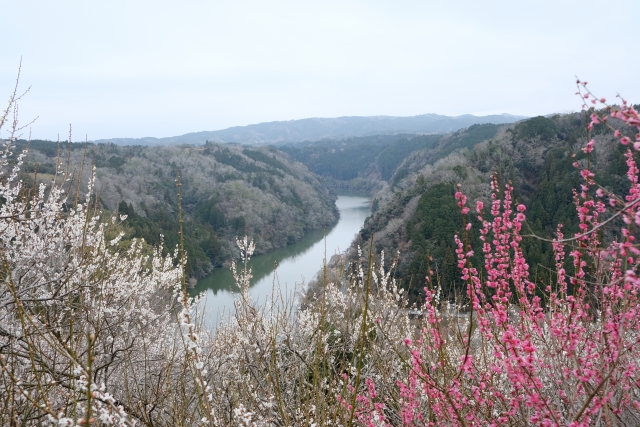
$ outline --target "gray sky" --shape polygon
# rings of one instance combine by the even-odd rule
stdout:
[[[159,0],[61,1],[1,0],[0,97],[8,97],[16,76],[19,60],[23,57],[21,87],[33,87],[21,105],[20,116],[23,121],[39,116],[33,127],[33,137],[55,139],[59,132],[64,139],[72,122],[75,140],[118,137],[169,136],[267,121],[351,115],[485,114],[504,113],[532,115],[579,110],[581,103],[575,95],[574,75],[589,81],[598,95],[613,98],[618,92],[633,102],[640,102],[640,50],[637,35],[640,0],[620,0],[615,2],[559,0],[457,1],[301,1],[163,1]]]

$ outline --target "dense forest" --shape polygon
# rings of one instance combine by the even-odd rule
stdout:
[[[22,172],[25,180],[49,181],[56,170],[56,163],[60,158],[61,168],[70,168],[78,175],[82,174],[80,193],[86,190],[91,164],[95,164],[97,206],[106,213],[115,212],[128,217],[121,225],[125,237],[119,244],[125,248],[133,238],[144,238],[148,245],[157,247],[163,235],[165,247],[173,250],[179,242],[178,202],[176,180],[180,174],[182,205],[185,214],[184,241],[188,257],[187,274],[201,278],[214,267],[227,265],[237,252],[235,238],[247,235],[257,243],[259,252],[264,252],[296,242],[311,230],[335,223],[337,215],[333,196],[320,179],[299,162],[293,161],[275,149],[208,143],[202,147],[181,146],[153,148],[138,146],[118,146],[111,144],[56,143],[49,141],[18,141],[18,149],[29,148]]]
[[[572,191],[580,186],[579,168],[589,163],[597,182],[612,192],[621,193],[628,190],[629,183],[625,175],[624,148],[604,128],[596,127],[591,135],[598,143],[588,159],[581,149],[586,143],[588,118],[583,112],[568,115],[547,117],[540,116],[498,129],[476,126],[441,137],[429,147],[414,151],[400,162],[389,185],[375,195],[377,211],[368,219],[360,234],[358,244],[365,245],[373,233],[377,250],[400,251],[400,261],[395,274],[416,300],[424,295],[425,276],[432,269],[447,296],[453,298],[463,293],[466,285],[461,282],[455,254],[454,234],[464,235],[462,216],[454,198],[457,184],[461,184],[464,192],[473,200],[489,201],[491,174],[495,173],[501,186],[508,182],[514,187],[513,198],[527,207],[526,234],[553,239],[557,224],[563,223],[565,235],[577,232],[577,217]],[[550,243],[530,236],[522,244],[525,255],[530,262],[532,276],[540,286],[550,281],[555,262]],[[467,237],[474,250],[476,262],[482,261],[476,226]],[[474,215],[470,214],[466,220],[476,222]],[[607,235],[609,241],[615,236]]]
[[[598,183],[617,193],[627,192],[629,184],[625,176],[624,148],[601,126],[593,128],[592,135],[599,143],[588,159],[580,148],[586,143],[588,118],[583,113],[545,117],[540,116],[507,125],[479,124],[445,135],[390,135],[331,140],[323,140],[279,147],[283,151],[305,164],[314,172],[326,178],[335,188],[368,191],[373,197],[372,209],[374,213],[366,222],[356,243],[364,247],[374,235],[375,251],[400,252],[400,261],[394,274],[416,301],[423,297],[426,274],[432,269],[447,296],[453,298],[463,292],[464,287],[458,270],[453,236],[457,233],[461,235],[463,221],[454,197],[457,183],[473,199],[488,202],[490,175],[495,173],[501,186],[510,182],[514,187],[513,196],[527,207],[527,233],[551,239],[558,223],[564,224],[565,233],[576,232],[577,222],[572,190],[580,185],[578,166],[583,166],[589,161]],[[555,263],[550,243],[532,237],[524,239],[523,248],[531,264],[531,273],[539,284],[548,282]],[[481,248],[478,244],[477,226],[466,237],[473,245],[476,262],[481,262]],[[466,219],[478,225],[473,214]]]
[[[366,166],[344,186],[376,176],[374,209],[355,243],[366,249],[333,257],[321,274],[322,291],[301,298],[276,285],[266,304],[253,297],[249,263],[256,245],[245,236],[238,244],[243,264],[234,270],[233,314],[209,330],[204,325],[202,297],[189,297],[184,274],[201,275],[233,245],[232,238],[245,233],[265,249],[294,241],[300,233],[335,216],[333,198],[318,176],[277,149],[215,144],[162,149],[68,144],[66,152],[51,142],[33,141],[28,152],[14,150],[12,140],[4,142],[0,159],[0,215],[3,264],[0,304],[0,422],[4,425],[321,425],[488,425],[498,420],[505,425],[638,425],[640,252],[635,244],[640,228],[640,205],[637,162],[640,145],[640,117],[634,108],[608,115],[619,130],[609,134],[596,114],[541,117],[498,128],[477,126],[443,136],[399,136],[370,156]],[[472,210],[477,199],[491,206],[491,218],[483,223],[484,247],[453,240],[477,241],[479,225]],[[581,229],[576,238],[550,244],[527,234],[552,237],[557,222],[564,223],[565,237]],[[191,264],[181,264],[184,252],[171,250],[182,237],[176,233],[184,215],[184,241]],[[381,252],[400,253],[399,264],[391,266]],[[484,269],[458,268],[478,264],[483,256],[491,262]],[[335,155],[317,148],[315,159]],[[460,273],[469,283],[467,295]]]
[[[280,150],[288,154],[293,158],[307,165],[311,171],[329,179],[337,188],[350,188],[354,190],[374,191],[388,185],[393,186],[407,176],[407,169],[399,166],[409,155],[418,151],[430,154],[432,162],[458,149],[472,146],[477,143],[494,136],[502,125],[488,124],[475,124],[466,129],[450,134],[417,135],[413,134],[381,135],[340,139],[326,139],[279,146]]]
[[[107,144],[55,143],[48,141],[32,141],[23,172],[28,179],[37,170],[38,180],[44,180],[55,171],[55,158],[69,158],[73,167],[78,168],[83,157],[96,165],[97,197],[103,210],[128,215],[122,226],[125,233],[124,246],[133,238],[144,238],[149,245],[158,245],[163,234],[165,246],[171,248],[179,242],[175,178],[182,173],[185,243],[189,257],[188,274],[199,277],[234,258],[236,236],[248,235],[256,242],[259,254],[296,242],[308,231],[336,222],[335,191],[354,191],[371,194],[373,215],[365,223],[357,243],[362,245],[374,235],[376,250],[399,251],[401,260],[394,274],[416,299],[422,295],[425,275],[433,269],[447,295],[454,297],[463,287],[457,271],[453,237],[460,230],[462,219],[454,199],[455,185],[460,183],[471,198],[488,201],[490,175],[495,172],[501,184],[512,182],[515,197],[527,206],[527,229],[530,234],[551,238],[556,224],[564,223],[566,232],[575,231],[576,219],[571,190],[579,186],[579,176],[575,166],[587,161],[580,148],[586,141],[586,119],[583,112],[563,116],[537,117],[508,125],[478,124],[446,135],[381,135],[312,141],[258,148],[229,144],[208,143],[200,147],[187,146],[155,148]],[[590,158],[598,182],[616,192],[627,191],[621,146],[597,127],[592,133],[602,142]],[[546,280],[554,264],[550,245],[538,239],[529,238],[522,243],[535,277]],[[480,248],[476,246],[476,257],[479,262]],[[474,234],[468,240],[477,241]]]

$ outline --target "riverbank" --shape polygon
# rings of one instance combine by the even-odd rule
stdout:
[[[252,258],[248,265],[252,269],[251,292],[252,298],[263,303],[276,286],[284,292],[290,292],[296,287],[307,283],[321,269],[325,253],[328,258],[347,249],[371,212],[369,198],[361,196],[339,196],[336,205],[340,213],[340,218],[337,224],[325,230],[320,229],[310,233],[297,243]],[[236,291],[231,271],[227,269],[216,269],[212,274],[200,280],[190,293],[195,294],[205,292],[205,308],[210,319],[214,319],[225,310],[229,311],[233,306],[233,292]]]

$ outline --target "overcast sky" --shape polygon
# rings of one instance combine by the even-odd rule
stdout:
[[[404,116],[432,113],[451,115],[508,113],[528,116],[578,110],[581,104],[575,93],[574,75],[589,81],[598,95],[613,98],[618,92],[634,102],[640,102],[640,46],[637,35],[640,12],[640,0],[620,0],[615,2],[558,0],[456,1],[327,1],[162,1],[158,0],[62,1],[1,0],[0,100],[9,97],[22,55],[21,88],[33,87],[21,104],[20,115],[23,121],[40,116],[32,128],[34,138],[55,139],[59,132],[64,139],[72,122],[75,140],[121,137],[168,136],[268,121],[318,117],[385,115]]]

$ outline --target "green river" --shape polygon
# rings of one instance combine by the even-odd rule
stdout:
[[[297,243],[271,252],[253,257],[248,264],[252,270],[251,293],[253,299],[261,303],[266,301],[274,286],[279,286],[283,293],[287,293],[314,278],[317,272],[321,269],[325,252],[325,230],[317,230],[310,233]],[[340,213],[340,219],[333,227],[326,229],[326,249],[327,261],[333,255],[347,249],[370,214],[369,198],[358,196],[339,196],[336,203]],[[233,295],[237,290],[230,270],[216,269],[211,275],[198,281],[194,293],[206,292],[204,303],[206,312],[205,323],[210,325],[218,323],[218,318],[226,312],[228,314],[233,306]],[[274,263],[277,264],[274,277]]]

